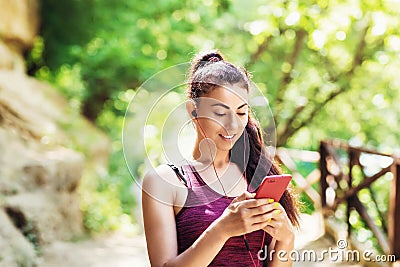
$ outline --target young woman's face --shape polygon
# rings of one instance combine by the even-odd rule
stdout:
[[[198,117],[197,122],[202,127],[197,126],[197,130],[199,134],[212,140],[215,144],[218,150],[222,150],[227,151],[231,149],[243,132],[248,120],[248,112],[247,93],[246,89],[234,86],[230,86],[228,87],[217,87],[205,96],[200,98],[197,108]]]

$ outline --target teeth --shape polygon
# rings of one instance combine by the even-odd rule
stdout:
[[[234,135],[224,136],[226,135],[220,135],[227,139],[231,139],[235,136]]]

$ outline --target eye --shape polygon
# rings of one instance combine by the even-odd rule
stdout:
[[[221,117],[227,114],[223,113],[220,113],[214,112],[215,115]]]
[[[248,114],[245,112],[243,113],[236,113],[240,116],[243,116]]]

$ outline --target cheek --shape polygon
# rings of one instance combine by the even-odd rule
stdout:
[[[247,117],[240,119],[241,123],[240,127],[243,129],[244,129],[248,122],[248,117]]]
[[[221,125],[218,121],[210,119],[200,119],[199,122],[201,126],[201,127],[206,133],[209,132],[213,132],[217,130],[221,127]]]
[[[245,128],[248,122],[248,118],[247,117],[241,120],[241,125],[239,126],[240,128],[240,134],[244,134],[243,133],[245,130]]]

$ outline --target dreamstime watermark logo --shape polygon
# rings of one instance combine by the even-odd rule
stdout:
[[[168,192],[171,186],[180,186],[178,182],[176,185],[162,177],[157,181],[163,191],[152,192],[152,188],[142,188],[141,177],[147,172],[153,170],[162,163],[172,163],[178,166],[195,163],[192,157],[192,148],[196,139],[196,132],[194,126],[193,119],[187,109],[188,72],[190,68],[190,63],[182,63],[158,72],[143,83],[136,91],[126,95],[132,98],[127,108],[123,124],[122,142],[125,161],[136,185],[151,196],[164,203],[172,204]],[[241,97],[250,107],[250,114],[258,120],[264,129],[268,129],[265,140],[267,144],[267,149],[273,158],[275,152],[276,134],[274,119],[268,101],[261,91],[255,84],[251,83],[248,94],[246,89],[238,88],[224,84],[216,85],[216,87],[222,87],[228,90],[231,97]],[[223,128],[222,132],[230,133],[221,118],[203,113],[199,113],[200,120],[206,118]],[[200,154],[209,153],[216,145],[211,138],[205,138],[209,144],[204,145],[200,144]],[[213,99],[203,96],[196,99],[200,102],[212,101]],[[203,201],[211,202],[216,199],[208,198]],[[208,166],[200,167],[195,170],[200,171]],[[244,141],[249,143],[249,137],[245,136]],[[193,206],[206,203],[192,203]],[[238,181],[242,177],[233,177]],[[244,135],[248,134],[244,130]]]
[[[322,261],[338,262],[357,263],[361,261],[368,262],[395,262],[396,260],[395,255],[376,255],[370,250],[361,251],[352,249],[347,249],[348,245],[347,241],[343,239],[339,239],[336,244],[336,248],[329,247],[328,249],[318,250],[293,250],[289,251],[283,250],[273,250],[269,251],[266,245],[263,250],[260,250],[257,255],[259,260],[267,260],[272,261],[276,257],[279,261],[284,262],[290,261],[295,262],[324,262]]]

